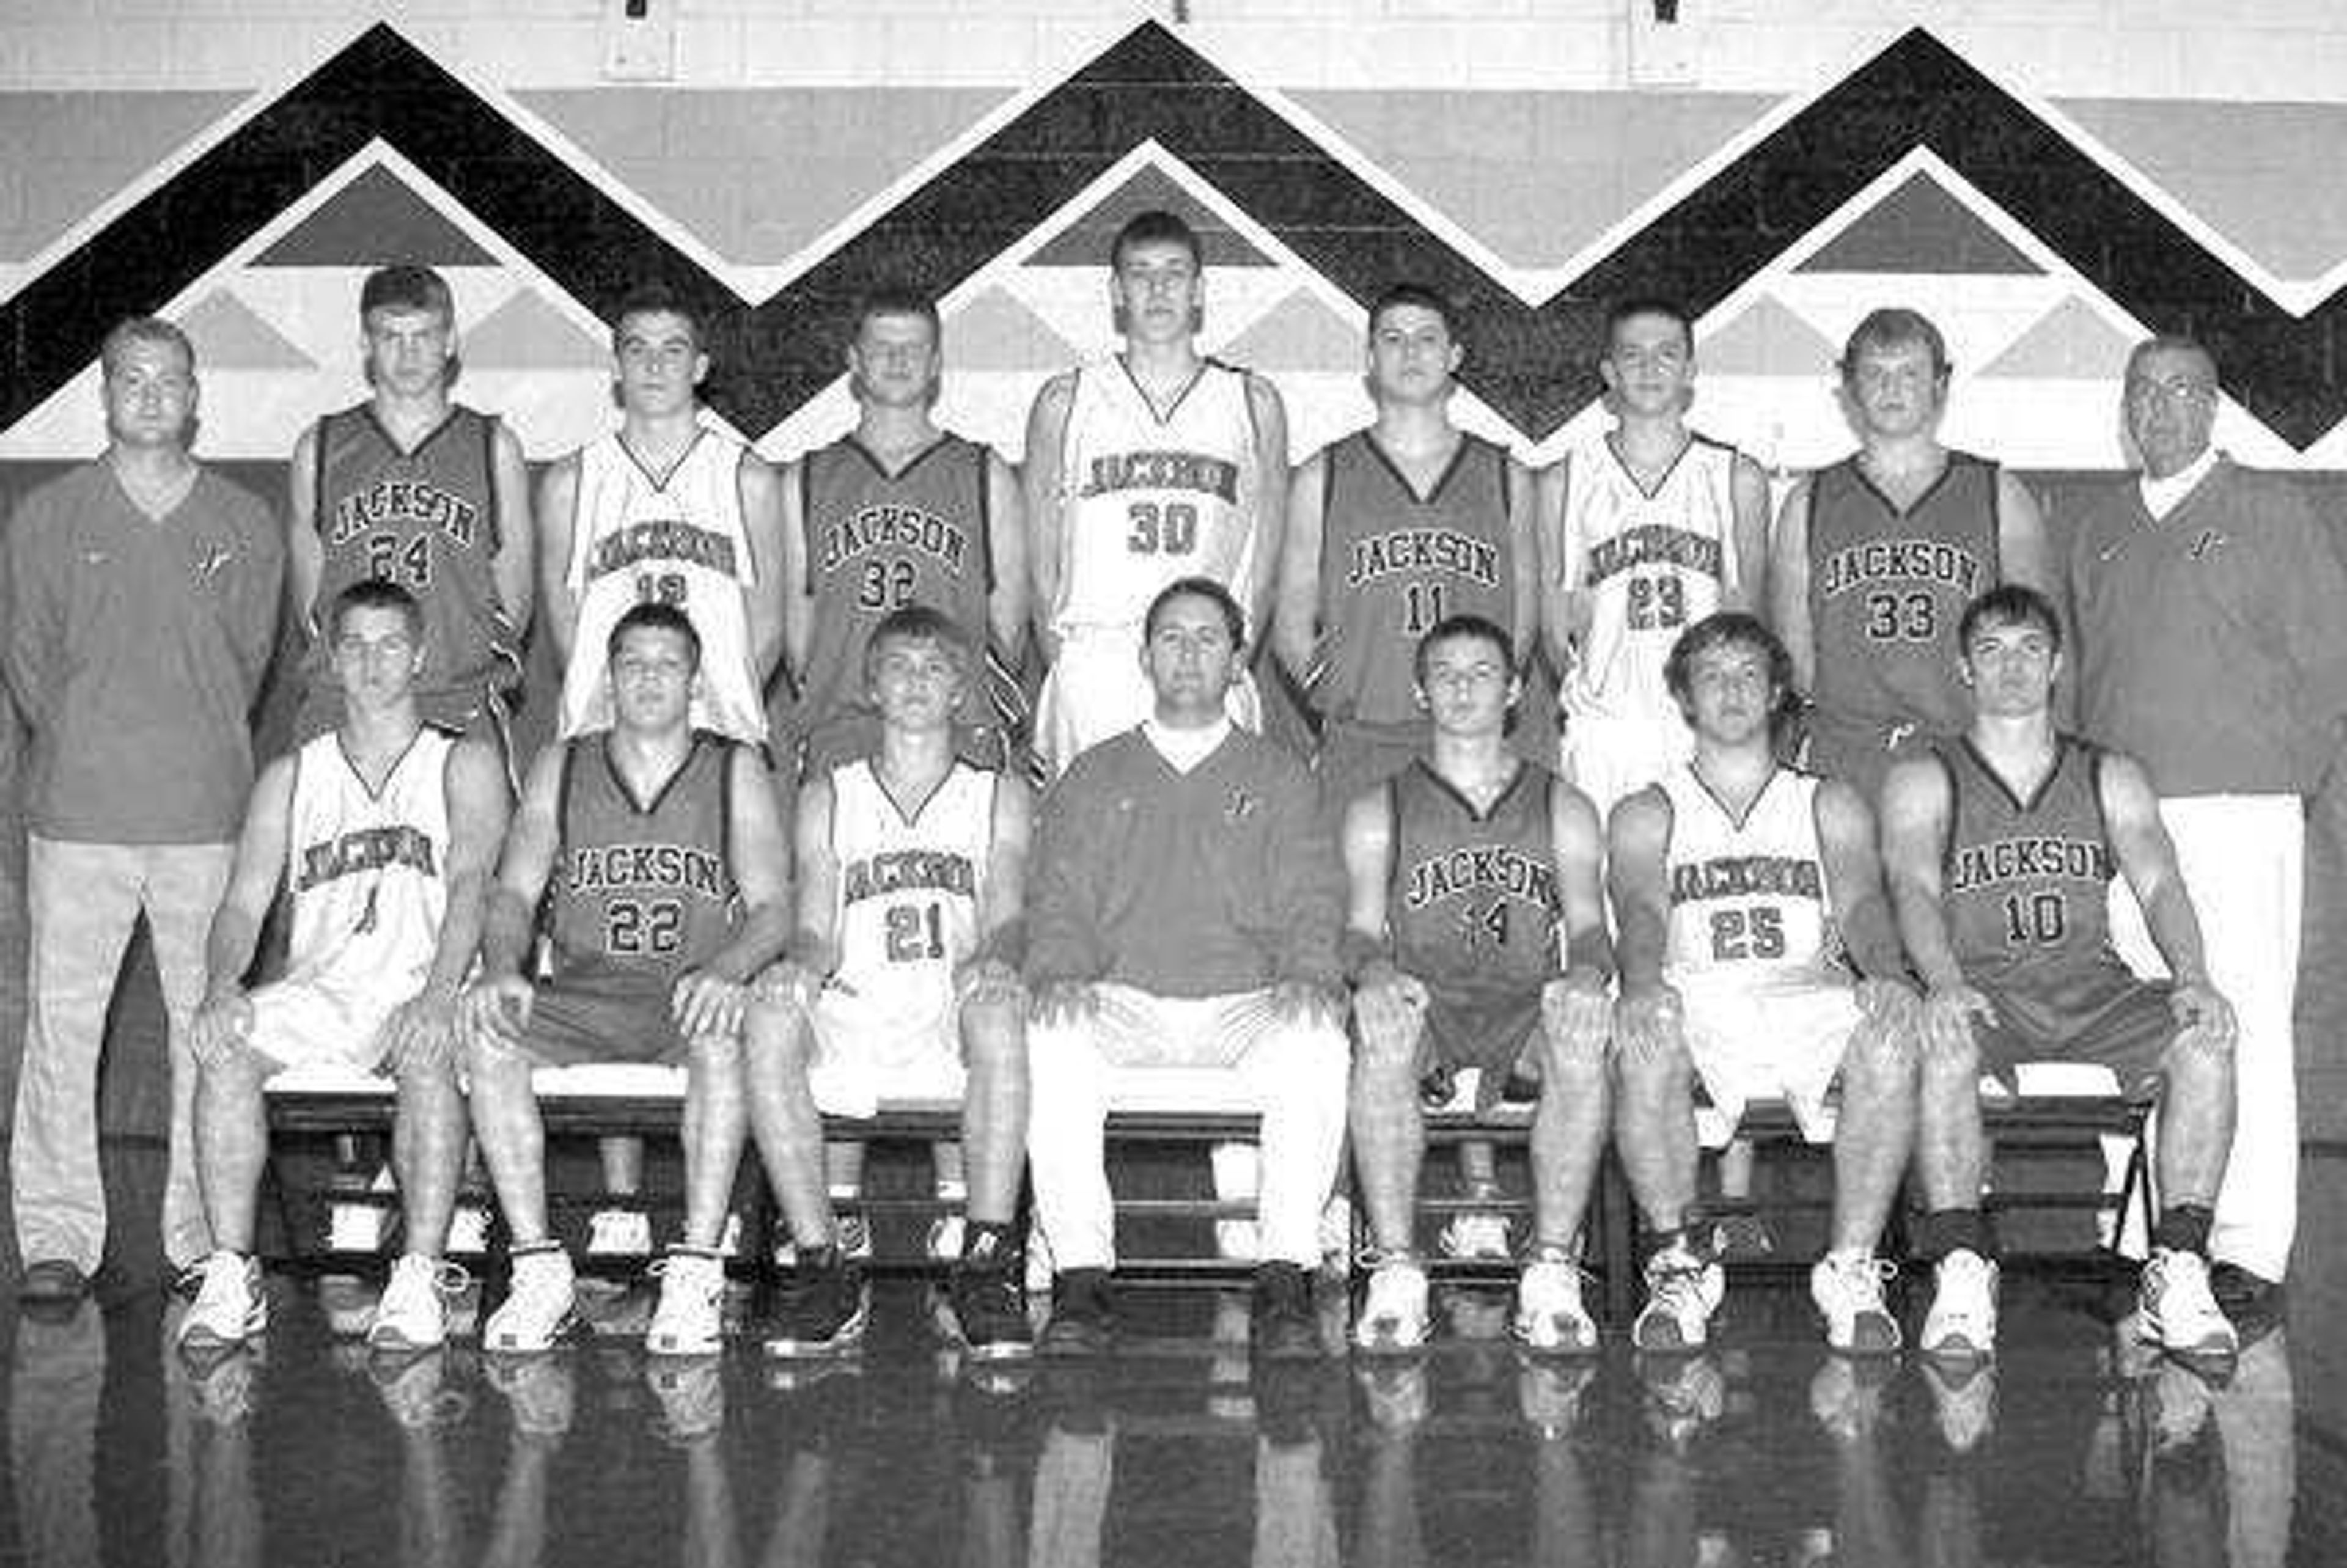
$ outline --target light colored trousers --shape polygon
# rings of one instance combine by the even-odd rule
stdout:
[[[2209,1254],[2274,1282],[2285,1278],[2296,1225],[2300,1147],[2295,1084],[2294,999],[2300,952],[2304,832],[2303,804],[2295,795],[2208,795],[2163,798],[2159,807],[2198,917],[2210,980],[2237,1015],[2235,1133],[2215,1212]],[[2140,973],[2160,977],[2168,971],[2123,881],[2117,881],[2112,897],[2113,940],[2121,957]]]
[[[107,1015],[129,937],[142,909],[148,917],[168,1020],[169,1097],[167,1173],[161,1231],[165,1257],[176,1266],[200,1261],[211,1248],[194,1165],[190,1115],[195,1080],[188,1028],[206,986],[205,941],[232,863],[231,845],[125,845],[55,841],[34,835],[28,845],[27,897],[29,917],[28,1018],[14,1118],[10,1163],[19,1255],[27,1263],[61,1259],[92,1274],[104,1255],[108,1220],[98,1158],[97,1081]]]
[[[1028,1040],[1031,1086],[1029,1149],[1037,1214],[1056,1269],[1114,1266],[1113,1205],[1104,1163],[1104,1122],[1126,1069],[1229,1068],[1245,1086],[1246,1102],[1261,1112],[1261,1257],[1316,1268],[1319,1261],[1318,1220],[1336,1174],[1346,1122],[1349,1053],[1344,1032],[1333,1024],[1294,1025],[1276,1016],[1269,989],[1200,999],[1162,998],[1118,984],[1098,984],[1095,1018],[1076,1026],[1030,1026]]]

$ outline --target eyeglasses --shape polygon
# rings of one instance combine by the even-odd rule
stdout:
[[[2217,387],[2180,376],[2163,380],[2137,376],[2128,378],[2126,384],[2126,396],[2129,401],[2143,402],[2157,400],[2190,404],[2215,403],[2217,396]]]

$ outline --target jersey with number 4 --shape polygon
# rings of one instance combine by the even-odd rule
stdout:
[[[664,990],[683,971],[704,963],[730,941],[739,919],[740,899],[731,871],[729,822],[735,743],[720,735],[696,730],[683,762],[649,800],[639,800],[610,759],[608,732],[591,733],[565,743],[559,802],[559,849],[548,896],[556,977],[620,975]]]
[[[806,456],[799,468],[807,576],[805,586],[813,599],[813,635],[805,668],[799,672],[802,712],[810,727],[865,698],[864,651],[874,627],[891,611],[916,603],[940,611],[962,628],[978,648],[989,639],[990,559],[988,447],[947,433],[892,473],[853,434]]]
[[[2109,939],[2106,894],[2116,869],[2099,791],[2105,750],[2075,737],[2059,736],[2053,768],[2029,798],[2024,801],[1969,742],[1962,739],[1935,747],[1951,788],[1951,825],[1943,858],[1943,892],[1953,955],[1966,978],[2003,986],[2070,977],[2107,967],[2127,973]]]
[[[997,774],[958,761],[928,798],[907,812],[887,793],[868,758],[834,768],[831,843],[839,876],[835,907],[840,963],[833,980],[858,999],[859,1016],[901,1019],[908,1031],[949,1013],[957,968],[976,949],[979,936],[979,910],[992,844]]]
[[[741,506],[740,476],[747,450],[730,437],[704,425],[682,456],[662,476],[646,466],[614,431],[579,451],[566,586],[578,608],[569,661],[564,675],[559,733],[567,739],[613,723],[608,683],[608,636],[622,614],[638,602],[669,603],[687,613],[702,642],[700,678],[692,708],[693,724],[752,743],[765,740],[765,720],[747,623],[747,595],[759,588]]]
[[[1839,979],[1840,941],[1831,917],[1814,812],[1819,778],[1788,767],[1778,767],[1739,818],[1715,795],[1689,763],[1674,769],[1658,782],[1672,812],[1665,875],[1669,913],[1665,970],[1672,981],[1809,985]]]
[[[1245,373],[1213,360],[1203,361],[1192,380],[1162,415],[1141,390],[1120,356],[1080,367],[1063,436],[1061,460],[1062,507],[1059,598],[1050,618],[1056,628],[1137,626],[1156,593],[1177,579],[1201,575],[1224,584],[1245,604],[1255,567],[1256,434]]]
[[[1441,996],[1537,995],[1546,980],[1562,972],[1559,936],[1563,908],[1553,830],[1553,796],[1563,782],[1538,763],[1522,762],[1514,777],[1488,808],[1480,810],[1420,757],[1388,781],[1394,845],[1387,914],[1398,966]]]
[[[1663,673],[1671,649],[1685,628],[1714,612],[1736,582],[1733,480],[1737,449],[1692,433],[1669,468],[1652,485],[1641,481],[1622,460],[1610,434],[1576,448],[1570,461],[1562,534],[1566,587],[1586,593],[1591,616],[1560,695],[1568,715],[1680,723],[1680,712]]]

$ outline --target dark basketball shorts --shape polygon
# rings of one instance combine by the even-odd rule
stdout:
[[[802,779],[822,775],[843,764],[878,754],[884,725],[878,712],[856,705],[843,709],[816,723],[795,743],[796,776]],[[984,771],[1002,772],[1015,758],[1008,733],[1001,723],[990,721],[955,723],[955,748],[958,758]]]
[[[558,978],[537,987],[529,1024],[524,1032],[520,1050],[537,1063],[548,1066],[570,1066],[600,1063],[676,1065],[685,1061],[686,1044],[671,1012],[671,984],[635,976],[592,974]]]
[[[2011,1086],[2015,1067],[2026,1062],[2090,1062],[2109,1067],[2127,1097],[2141,1100],[2157,1095],[2167,1051],[2179,1029],[2168,1004],[2173,987],[2166,980],[2147,980],[2114,965],[2100,964],[2070,973],[2031,976],[2010,982],[1973,982],[1997,1010],[1996,1024],[1973,1023],[1982,1068]]]
[[[1808,772],[1848,782],[1861,792],[1870,805],[1879,802],[1882,784],[1891,768],[1900,762],[1929,755],[1937,733],[1919,726],[1884,724],[1812,710],[1807,717],[1807,736],[1800,753],[1800,764]]]
[[[1313,769],[1326,818],[1341,828],[1344,814],[1355,799],[1404,769],[1414,758],[1427,753],[1431,728],[1424,722],[1402,725],[1364,723],[1345,719],[1330,719],[1324,727]]]

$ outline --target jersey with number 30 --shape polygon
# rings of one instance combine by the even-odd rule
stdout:
[[[579,450],[567,588],[579,608],[564,682],[559,733],[567,739],[613,723],[608,683],[608,636],[623,613],[640,601],[671,604],[688,614],[702,643],[700,677],[692,709],[693,724],[754,744],[765,740],[765,718],[748,632],[746,595],[759,588],[740,502],[740,474],[747,450],[725,435],[704,426],[665,477],[650,472],[614,431]]]
[[[1050,616],[1055,627],[1138,625],[1155,594],[1178,578],[1202,575],[1223,584],[1245,603],[1255,548],[1256,434],[1245,373],[1213,360],[1203,361],[1193,379],[1162,416],[1137,385],[1123,360],[1114,357],[1079,368],[1062,443],[1061,484],[1063,500],[1059,599]]]
[[[596,732],[565,743],[558,812],[559,851],[548,893],[556,977],[623,974],[663,989],[686,970],[704,963],[730,941],[740,915],[740,898],[731,872],[729,830],[734,743],[708,732],[695,732],[684,760],[649,801],[640,801],[610,761],[608,732]]]
[[[1818,777],[1787,767],[1776,769],[1740,820],[1727,810],[1687,763],[1658,781],[1672,811],[1665,874],[1669,913],[1665,971],[1672,981],[1809,985],[1831,978],[1840,956],[1839,936],[1831,921],[1815,816]]]
[[[997,774],[958,761],[930,795],[908,815],[883,789],[871,761],[865,758],[834,768],[831,841],[839,876],[835,906],[840,964],[833,981],[858,998],[858,1018],[900,1019],[909,1032],[949,1014],[957,968],[975,950],[979,936],[979,910],[992,844]]]

